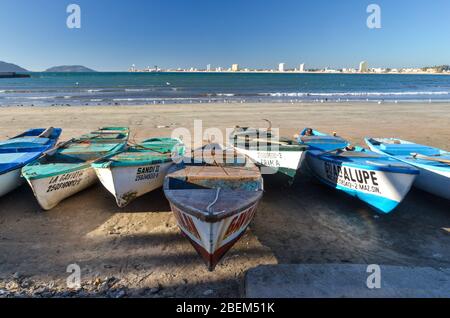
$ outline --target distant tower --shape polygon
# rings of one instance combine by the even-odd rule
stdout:
[[[206,68],[206,69],[209,73],[211,70],[211,64],[208,64]]]
[[[239,71],[239,65],[237,64],[232,64],[231,71],[235,72]]]
[[[360,73],[364,73],[368,72],[368,63],[366,61],[362,61],[359,66],[359,71]]]
[[[285,63],[280,63],[278,69],[279,72],[285,72]]]
[[[303,63],[301,64],[300,64],[299,68],[299,72],[305,72],[305,64]]]

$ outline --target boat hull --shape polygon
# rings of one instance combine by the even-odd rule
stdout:
[[[265,169],[261,169],[261,174],[274,174],[278,172],[282,173],[294,179],[297,173],[300,168],[303,161],[305,155],[305,151],[269,151],[249,150],[236,147],[236,150],[243,154],[247,156],[256,164]]]
[[[398,206],[398,205],[408,193],[417,175],[413,174],[385,171],[374,169],[369,169],[362,167],[347,166],[345,163],[339,163],[325,160],[319,156],[314,156],[309,153],[306,157],[307,164],[311,172],[322,182],[327,185],[342,191],[365,202],[374,208],[379,212],[385,213],[389,213]]]
[[[434,169],[425,165],[417,164],[411,160],[405,160],[401,158],[387,154],[382,151],[377,147],[366,141],[367,144],[372,151],[380,154],[388,156],[397,160],[411,165],[420,170],[418,177],[414,180],[414,186],[424,191],[441,197],[450,200],[450,170]]]
[[[450,172],[428,169],[415,165],[415,167],[419,169],[420,173],[418,177],[415,181],[414,186],[422,190],[435,195],[439,196],[448,200],[450,200]]]
[[[140,166],[114,167],[94,167],[95,171],[99,179],[106,189],[116,198],[116,202],[119,207],[125,207],[135,199],[158,188],[162,187],[166,175],[168,170],[173,164],[171,161],[171,162]]]
[[[98,180],[94,169],[89,166],[69,173],[56,174],[56,175],[50,177],[31,179],[27,179],[40,206],[45,210],[49,210],[55,207],[63,200],[83,190],[96,183]]]
[[[12,191],[22,185],[24,181],[22,177],[21,176],[21,168],[20,168],[5,173],[0,175],[0,197]]]
[[[190,213],[183,211],[183,208],[177,206],[171,202],[171,209],[174,214],[178,226],[183,234],[190,242],[204,261],[210,271],[214,270],[215,267],[228,250],[234,245],[245,232],[252,220],[256,212],[259,201],[237,213],[216,221],[217,222],[209,222],[196,217]]]

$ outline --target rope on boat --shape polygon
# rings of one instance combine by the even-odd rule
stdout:
[[[212,208],[217,202],[218,200],[221,189],[220,186],[218,189],[217,187],[215,198],[207,207],[207,212],[211,214],[213,213]],[[224,210],[217,213],[222,213],[226,211]]]
[[[269,131],[269,133],[272,129],[272,124],[270,120],[266,119],[262,119],[262,120],[267,122],[269,124],[269,128],[268,126],[267,131]]]

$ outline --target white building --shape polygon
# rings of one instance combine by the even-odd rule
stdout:
[[[359,66],[359,71],[360,73],[364,73],[368,72],[368,63],[366,61],[362,61]]]
[[[305,72],[305,64],[303,63],[301,64],[300,64],[299,68],[299,72]]]
[[[208,64],[206,68],[206,71],[210,72],[211,70],[211,64]]]
[[[239,65],[237,64],[232,64],[231,71],[236,72],[240,71],[239,70]]]
[[[278,69],[279,72],[285,72],[285,63],[280,63]]]

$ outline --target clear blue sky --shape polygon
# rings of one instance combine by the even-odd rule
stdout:
[[[126,70],[133,63],[138,66],[183,67],[228,66],[233,63],[251,67],[273,67],[281,61],[292,67],[304,62],[310,67],[355,67],[362,60],[367,60],[370,66],[402,67],[441,64],[450,64],[450,0],[444,0],[262,0],[144,0],[115,1],[105,0],[0,0],[0,60],[16,63],[30,70],[39,71],[55,65],[80,64],[100,70]],[[371,3],[378,3],[382,9],[382,30],[371,30],[366,27],[366,8]],[[66,6],[71,3],[80,4],[82,11],[82,28],[77,30],[66,28]]]

